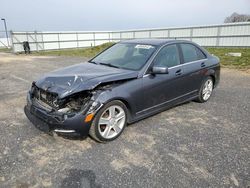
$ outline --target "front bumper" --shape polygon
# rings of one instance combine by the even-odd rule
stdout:
[[[68,117],[66,118],[65,119],[64,114],[59,114],[55,112],[49,112],[44,109],[41,107],[33,104],[29,94],[28,92],[27,99],[27,104],[24,108],[24,111],[28,119],[39,129],[45,132],[52,133],[50,132],[55,132],[68,135],[69,134],[75,134],[83,136],[87,136],[89,132],[91,121],[89,122],[85,122],[86,115],[85,115],[81,113],[76,114],[72,117]]]

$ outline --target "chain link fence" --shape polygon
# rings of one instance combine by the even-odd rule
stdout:
[[[5,48],[10,48],[11,46],[10,42],[11,40],[11,39],[6,37],[6,32],[4,31],[0,31],[0,49]],[[8,36],[10,36],[10,32],[8,32]]]
[[[250,47],[250,22],[244,22],[240,23],[235,23],[216,25],[197,26],[193,27],[163,28],[153,29],[131,30],[121,31],[87,32],[40,32],[36,31],[32,32],[11,32],[11,37],[13,52],[23,52],[23,41],[29,41],[31,51],[55,50],[71,48],[81,48],[99,45],[108,42],[117,42],[123,40],[138,38],[154,38],[177,39],[190,40],[196,42],[202,46],[211,47]]]

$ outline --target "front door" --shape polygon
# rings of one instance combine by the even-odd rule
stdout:
[[[168,67],[168,74],[148,74],[144,75],[143,80],[143,97],[144,109],[138,113],[142,114],[150,112],[166,106],[181,99],[184,94],[185,96],[186,92],[185,86],[183,82],[185,80],[183,66],[180,61],[179,53],[177,45],[173,44],[174,45],[168,45],[162,48],[155,58],[154,63],[153,61],[153,66],[159,66]]]

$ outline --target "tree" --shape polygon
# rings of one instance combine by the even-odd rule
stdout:
[[[224,23],[228,23],[241,22],[246,22],[250,21],[250,15],[243,14],[239,14],[235,12],[230,16],[225,18],[227,19],[224,20]]]

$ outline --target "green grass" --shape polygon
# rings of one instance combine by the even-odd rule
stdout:
[[[242,69],[250,69],[250,48],[206,48],[210,53],[215,55],[220,58],[221,65],[224,67]],[[243,55],[240,57],[236,57],[225,55],[228,53],[240,53]]]
[[[69,49],[61,50],[51,51],[35,52],[32,54],[40,55],[57,56],[72,56],[81,57],[85,57],[89,58],[94,56],[102,51],[107,48],[114,44],[114,43],[109,42],[111,43],[107,43],[97,46],[88,48],[76,49]]]
[[[11,49],[5,48],[0,48],[0,52],[11,52]]]
[[[221,64],[224,67],[242,69],[250,69],[250,48],[206,48],[210,53],[215,55],[220,58]],[[34,52],[33,54],[41,55],[60,56],[72,56],[85,57],[89,58],[94,56],[103,50],[114,44],[115,43],[106,43],[101,45],[93,47],[80,49],[67,49],[63,50],[51,51],[38,52],[38,53]],[[232,52],[237,52],[242,53],[242,57],[235,57],[226,55],[226,54]]]

